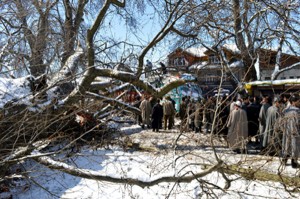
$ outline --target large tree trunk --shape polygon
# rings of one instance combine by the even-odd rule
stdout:
[[[245,67],[246,74],[244,80],[244,81],[257,80],[256,71],[255,72],[254,64],[256,60],[256,56],[253,41],[251,40],[251,36],[249,31],[248,28],[247,16],[248,10],[247,2],[242,2],[244,3],[244,7],[243,12],[245,12],[243,16],[241,13],[242,13],[241,8],[241,1],[237,0],[233,0],[233,6],[234,26],[235,36],[238,49],[240,50],[242,59]]]
[[[78,5],[76,11],[76,13],[73,13],[74,8],[72,6],[70,1],[68,0],[64,0],[65,14],[65,20],[63,30],[64,28],[65,33],[63,37],[64,39],[63,48],[64,50],[62,56],[62,65],[64,65],[68,58],[74,53],[75,49],[76,40],[78,36],[80,25],[83,20],[84,11],[85,7],[88,2],[88,0],[79,0]]]

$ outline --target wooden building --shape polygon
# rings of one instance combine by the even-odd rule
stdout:
[[[167,65],[168,72],[174,75],[179,75],[183,73],[189,73],[194,75],[197,77],[199,86],[201,87],[204,93],[208,93],[214,90],[220,86],[225,89],[234,90],[233,85],[226,74],[229,72],[234,75],[236,80],[241,83],[246,73],[244,65],[242,61],[240,52],[236,45],[232,44],[226,44],[221,47],[228,62],[229,67],[225,67],[221,62],[220,57],[213,51],[206,48],[191,48],[185,49],[179,48],[168,55],[168,67]],[[260,70],[260,81],[270,80],[272,72],[273,72],[276,60],[276,51],[264,49],[259,49],[258,63]],[[281,80],[294,79],[300,79],[300,65],[284,72],[279,75],[277,79]],[[300,61],[300,57],[283,53],[280,61],[281,69],[292,65]],[[280,89],[277,85],[276,89]]]

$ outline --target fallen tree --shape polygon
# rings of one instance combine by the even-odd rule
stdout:
[[[185,80],[179,79],[166,85],[162,89],[157,89],[141,79],[143,68],[143,60],[148,51],[159,42],[168,34],[174,30],[174,26],[176,22],[182,16],[175,16],[181,4],[180,0],[170,12],[169,18],[163,28],[146,47],[142,51],[138,59],[137,73],[131,73],[95,66],[95,37],[110,7],[115,6],[119,8],[124,8],[126,1],[110,0],[106,0],[103,5],[91,27],[87,30],[86,41],[86,50],[84,50],[79,42],[76,50],[71,55],[68,51],[69,56],[64,56],[63,62],[63,66],[58,72],[51,76],[51,81],[46,82],[46,76],[36,77],[29,76],[27,84],[29,84],[32,92],[29,102],[24,103],[19,99],[15,99],[5,104],[1,116],[2,117],[0,126],[2,139],[0,140],[1,148],[0,153],[1,155],[0,162],[4,163],[5,157],[15,153],[16,148],[27,146],[41,139],[50,137],[53,138],[61,132],[73,134],[74,133],[81,134],[91,130],[105,122],[104,118],[99,119],[89,117],[90,125],[83,125],[79,122],[75,122],[76,118],[84,113],[85,117],[90,106],[95,111],[88,114],[92,115],[96,111],[101,112],[101,109],[106,109],[108,105],[113,103],[113,108],[128,111],[139,115],[139,109],[117,99],[113,95],[109,96],[107,92],[99,93],[97,89],[93,88],[94,82],[103,77],[112,79],[110,87],[114,87],[114,81],[128,83],[145,91],[155,97],[162,97],[173,89],[188,82],[197,80]],[[85,57],[87,61],[84,71],[76,73],[77,63]],[[95,101],[89,104],[89,100]],[[50,10],[55,3],[46,11]],[[95,85],[99,86],[99,82]]]

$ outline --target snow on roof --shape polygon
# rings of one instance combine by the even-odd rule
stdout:
[[[236,54],[240,54],[241,53],[237,46],[238,45],[231,43],[233,44],[224,44],[223,47],[231,51]]]
[[[185,51],[198,57],[202,57],[207,55],[205,53],[208,49],[204,47],[195,48],[197,47],[190,47],[192,48],[188,48],[183,51]],[[228,49],[226,50],[229,50],[236,54],[240,54],[241,53],[236,44],[230,43],[232,44],[225,44],[221,47]]]
[[[260,81],[256,81],[245,83],[248,85],[281,85],[296,84],[300,84],[300,78],[296,79],[289,79],[279,80],[275,80],[271,81],[271,80]]]
[[[203,48],[199,48],[191,47],[192,48],[188,48],[183,51],[185,51],[195,56],[200,57],[206,56],[204,52],[208,49],[201,47]]]

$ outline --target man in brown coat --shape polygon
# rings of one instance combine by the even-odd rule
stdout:
[[[165,101],[163,105],[164,121],[164,128],[166,131],[166,128],[171,129],[173,125],[173,117],[175,113],[175,109],[170,97],[171,96],[167,96],[165,99]]]
[[[142,128],[144,128],[146,124],[149,129],[150,127],[150,118],[152,110],[152,107],[148,96],[144,96],[144,98],[139,107],[141,112],[142,122]]]
[[[246,112],[242,109],[242,105],[240,101],[236,101],[234,110],[230,113],[229,119],[227,124],[228,130],[228,134],[227,138],[228,142],[230,148],[232,148],[234,152],[240,153],[244,153],[246,149],[246,143],[248,135],[248,125],[247,116]]]

